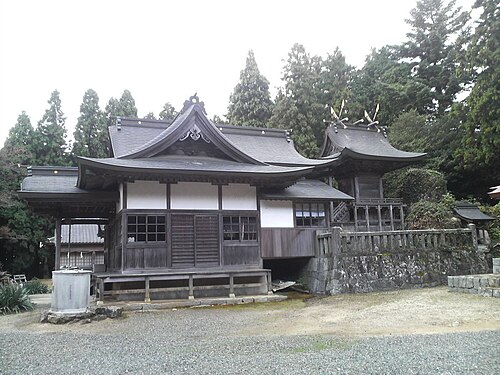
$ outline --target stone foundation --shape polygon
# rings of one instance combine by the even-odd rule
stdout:
[[[301,278],[306,281],[311,292],[318,294],[336,294],[350,292],[366,292],[441,285],[446,284],[448,275],[467,275],[488,272],[488,264],[483,252],[478,251],[474,227],[467,229],[447,230],[380,232],[344,232],[339,228],[333,228],[331,233],[319,234],[315,258],[311,258]]]
[[[459,276],[448,276],[448,286],[450,291],[455,292],[467,293],[500,298],[500,258],[493,258],[493,274],[483,274]]]

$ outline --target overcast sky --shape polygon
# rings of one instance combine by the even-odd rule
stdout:
[[[69,135],[73,134],[84,92],[91,87],[99,94],[101,109],[111,97],[120,97],[124,89],[130,89],[141,117],[151,111],[158,115],[164,103],[169,101],[179,110],[184,100],[196,92],[204,102],[209,116],[226,114],[230,93],[237,84],[249,50],[253,49],[261,73],[269,79],[273,97],[280,84],[281,71],[288,53],[295,42],[302,43],[309,53],[325,56],[338,46],[346,57],[348,63],[360,67],[372,47],[401,43],[409,29],[405,21],[417,0],[377,0],[283,1],[279,0],[219,1],[87,0],[83,1],[53,0],[0,0],[0,147],[23,109],[27,112],[34,127],[47,107],[47,102],[53,89],[59,89]],[[457,0],[468,11],[474,0]]]

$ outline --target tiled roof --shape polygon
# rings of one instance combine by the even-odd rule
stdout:
[[[98,226],[95,224],[92,225],[88,224],[71,224],[71,244],[97,244],[104,243],[104,239],[99,237],[98,236]],[[67,244],[69,241],[69,237],[70,225],[62,225],[61,230],[62,244]]]
[[[353,200],[354,198],[320,181],[306,179],[297,181],[295,184],[285,189],[277,191],[265,191],[260,195],[264,199],[304,199],[327,200]]]
[[[425,153],[406,152],[399,150],[392,146],[384,135],[376,129],[369,129],[359,126],[348,126],[345,128],[341,126],[336,127],[330,126],[326,133],[328,138],[327,143],[330,142],[336,152],[340,152],[345,155],[346,154],[352,157],[361,158],[387,159],[398,160],[419,160],[426,157]],[[321,156],[326,157],[332,151],[325,147]]]
[[[150,172],[165,173],[172,173],[199,172],[200,174],[215,173],[254,173],[263,175],[307,171],[309,167],[293,167],[266,165],[258,165],[238,162],[229,160],[200,156],[170,155],[163,155],[159,156],[147,158],[128,159],[106,158],[102,159],[86,158],[80,158],[82,162],[91,166],[107,166],[119,169],[137,169],[146,170]]]
[[[464,220],[473,222],[478,221],[491,221],[496,219],[492,217],[481,212],[478,206],[470,203],[464,202],[459,202],[454,209],[455,213]]]

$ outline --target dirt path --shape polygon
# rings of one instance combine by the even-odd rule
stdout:
[[[435,288],[343,295],[305,300],[292,300],[276,305],[272,310],[260,305],[253,308],[263,309],[263,314],[260,320],[240,333],[244,334],[287,334],[291,335],[330,334],[353,337],[388,335],[399,335],[419,333],[440,333],[461,332],[500,329],[500,299],[448,292],[446,287]]]

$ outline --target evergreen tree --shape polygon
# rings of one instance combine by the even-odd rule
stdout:
[[[124,91],[120,99],[110,98],[105,108],[105,115],[107,126],[111,126],[115,124],[116,117],[128,117],[137,118],[137,109],[135,105],[135,101],[132,96],[129,90],[124,90]]]
[[[455,99],[457,93],[461,91],[463,84],[467,83],[467,79],[459,74],[457,67],[457,63],[465,45],[468,32],[467,23],[469,16],[467,12],[462,12],[460,7],[455,7],[456,0],[451,0],[448,4],[444,4],[443,0],[419,0],[410,14],[411,18],[406,20],[413,30],[407,34],[408,41],[401,49],[401,58],[410,60],[414,79],[428,87],[432,95],[433,103],[429,109],[429,113],[441,117],[451,106]]]
[[[372,50],[363,67],[355,73],[352,85],[352,101],[348,105],[352,120],[363,118],[364,111],[372,112],[379,103],[380,109],[378,119],[382,125],[390,125],[403,112],[407,112],[413,109],[420,114],[427,114],[432,103],[431,92],[429,88],[412,77],[410,64],[399,60],[397,46],[385,46],[378,50]]]
[[[339,48],[337,47],[333,53],[334,54],[328,54],[327,58],[322,63],[322,67],[320,75],[320,82],[318,86],[319,94],[321,103],[328,107],[332,106],[336,109],[340,108],[343,100],[349,101],[352,95],[351,90],[351,83],[353,76],[354,68],[346,63],[345,58]]]
[[[38,123],[34,136],[33,150],[35,162],[40,165],[66,165],[70,162],[66,152],[67,146],[65,138],[66,137],[65,118],[61,108],[61,102],[59,93],[56,89],[52,94],[48,102],[49,106],[42,118]]]
[[[480,197],[494,181],[500,181],[500,108],[499,104],[500,90],[500,66],[499,62],[500,50],[500,13],[497,0],[477,0],[473,7],[483,9],[471,39],[471,43],[467,52],[467,58],[471,73],[474,77],[472,90],[461,108],[463,116],[462,128],[464,133],[461,147],[456,149],[456,154],[462,162],[459,169],[462,174],[473,175],[471,180],[475,182],[474,188]]]
[[[22,179],[25,175],[26,169],[17,163],[26,157],[26,150],[21,143],[12,143],[0,150],[0,236],[3,240],[0,249],[0,261],[6,269],[13,273],[25,273],[30,277],[42,277],[40,264],[44,264],[52,258],[53,254],[39,248],[39,243],[45,241],[51,234],[49,221],[36,215],[27,207],[27,203],[19,198],[16,192]]]
[[[10,129],[8,137],[4,144],[4,153],[11,156],[11,160],[15,163],[24,164],[29,164],[33,163],[33,143],[34,131],[29,117],[24,110],[18,117],[16,124]]]
[[[169,102],[165,103],[162,110],[159,114],[159,120],[166,121],[170,121],[170,122],[174,120],[178,113],[173,105]]]
[[[146,114],[143,118],[145,119],[156,120],[156,118],[153,112],[150,112]]]
[[[215,124],[228,124],[228,121],[223,119],[223,118],[216,114],[215,114],[212,119],[211,121]]]
[[[280,89],[277,96],[270,123],[274,127],[292,130],[291,136],[299,152],[308,157],[317,156],[325,127],[323,121],[326,117],[325,105],[321,104],[317,89],[320,78],[321,64],[321,59],[317,57],[311,57],[302,45],[295,44],[289,54],[283,73],[284,88]]]
[[[136,109],[135,101],[131,94],[129,90],[124,90],[123,94],[119,100],[119,113],[115,114],[118,116],[131,117],[137,117],[137,107]]]
[[[80,107],[80,113],[74,134],[74,142],[72,152],[75,157],[78,156],[101,158],[108,156],[108,136],[104,116],[99,106],[99,99],[97,94],[94,90],[90,89],[85,92],[82,103]]]
[[[230,97],[230,102],[227,117],[229,122],[233,125],[260,127],[266,127],[268,121],[271,116],[273,103],[270,98],[269,85],[269,81],[260,73],[252,50],[250,50],[246,61],[246,65],[240,74],[240,81],[236,86]]]

